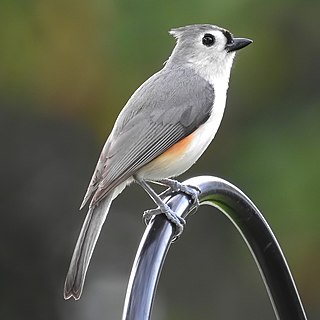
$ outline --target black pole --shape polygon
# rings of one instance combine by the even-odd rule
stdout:
[[[247,196],[240,190],[228,182],[219,178],[208,176],[203,176],[189,179],[183,183],[198,187],[201,191],[199,199],[201,205],[206,204],[216,207],[226,215],[239,231],[247,244],[256,262],[269,295],[277,319],[284,320],[307,320],[302,304],[289,268],[279,245],[272,231],[263,216]],[[148,226],[140,243],[133,266],[128,285],[122,320],[150,320],[153,302],[159,278],[165,258],[170,246],[174,233],[173,226],[162,215],[154,218]],[[165,199],[170,206],[179,216],[186,217],[192,208],[186,195],[180,194]]]

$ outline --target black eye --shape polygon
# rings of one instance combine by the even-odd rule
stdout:
[[[205,34],[202,39],[202,43],[206,46],[208,47],[212,46],[215,42],[215,37],[211,34]]]

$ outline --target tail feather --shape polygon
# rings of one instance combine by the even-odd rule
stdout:
[[[113,192],[111,192],[96,206],[89,209],[80,233],[72,258],[66,279],[64,289],[64,298],[68,299],[72,297],[77,300],[80,298],[82,291],[87,270],[94,248],[107,215],[113,198]]]

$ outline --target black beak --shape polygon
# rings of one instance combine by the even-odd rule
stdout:
[[[226,48],[227,52],[231,52],[236,51],[245,47],[252,43],[253,41],[249,39],[243,38],[234,38],[232,43],[227,44],[225,48]]]

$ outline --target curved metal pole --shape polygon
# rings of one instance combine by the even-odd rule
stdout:
[[[307,320],[302,304],[289,268],[279,245],[272,231],[262,215],[256,207],[244,193],[230,183],[219,178],[208,176],[187,179],[184,184],[197,186],[201,191],[199,199],[201,205],[206,204],[214,206],[224,213],[238,229],[249,248],[256,262],[269,295],[277,319],[286,320]],[[148,225],[139,246],[129,280],[123,313],[122,320],[150,320],[153,302],[159,278],[165,258],[170,246],[174,232],[172,225],[161,215],[154,218],[152,222]],[[186,217],[192,209],[187,196],[179,194],[166,199],[170,207],[180,216]]]

